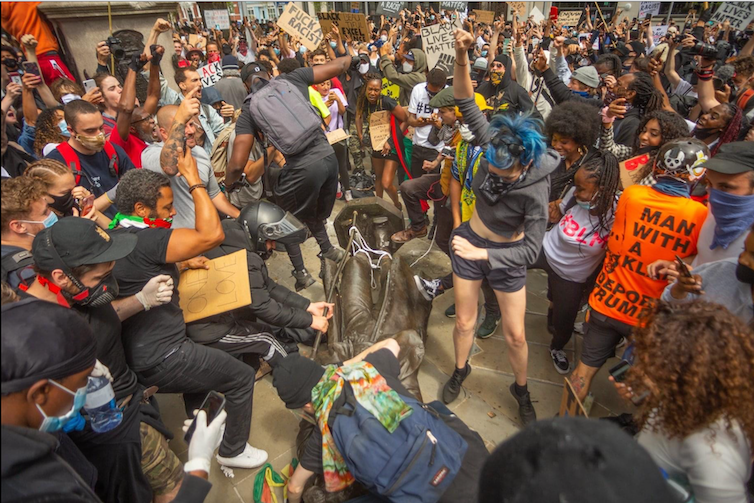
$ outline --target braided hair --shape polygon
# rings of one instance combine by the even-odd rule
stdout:
[[[619,163],[615,155],[607,151],[592,150],[583,161],[579,169],[585,171],[588,179],[596,182],[598,189],[597,199],[595,209],[598,214],[598,224],[594,230],[600,235],[608,235],[612,227],[612,220],[611,215],[621,184]]]
[[[715,156],[720,147],[725,144],[731,142],[736,141],[742,126],[743,118],[742,109],[735,104],[729,103],[720,104],[725,107],[730,118],[726,126],[722,131],[719,137],[719,140],[711,152],[711,156]]]
[[[356,109],[356,117],[363,116],[368,106],[368,101],[366,91],[368,83],[374,80],[378,80],[381,86],[382,80],[379,74],[373,73],[367,73],[363,78],[364,84],[361,89],[357,98]],[[378,98],[379,103],[380,98]]]
[[[662,145],[675,139],[688,136],[688,126],[684,118],[677,113],[664,110],[656,110],[643,116],[638,128],[635,136],[633,148],[633,155],[638,155],[639,152],[640,138],[641,133],[651,120],[657,120],[661,131],[661,143],[649,153],[650,157],[650,161],[639,170],[632,174],[632,179],[637,183],[653,173],[654,158]]]
[[[603,54],[599,56],[594,65],[599,65],[606,66],[608,69],[607,73],[613,76],[617,79],[621,76],[622,68],[622,62],[618,55],[610,53],[608,54]]]
[[[663,100],[662,95],[654,86],[653,79],[646,73],[639,72],[634,74],[634,80],[628,85],[628,89],[636,92],[632,105],[640,110],[641,114],[649,113],[663,108]]]

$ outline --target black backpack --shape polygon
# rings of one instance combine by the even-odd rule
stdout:
[[[3,256],[1,261],[2,275],[2,281],[8,283],[16,291],[21,284],[27,284],[29,279],[33,279],[36,275],[32,268],[34,262],[33,257],[31,252],[27,250],[19,250],[15,251],[11,251]]]

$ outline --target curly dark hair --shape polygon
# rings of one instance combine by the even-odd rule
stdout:
[[[603,66],[607,68],[607,73],[614,76],[616,79],[620,77],[622,73],[622,63],[619,57],[615,54],[608,53],[610,54],[603,54],[599,56],[594,65],[598,65]]]
[[[731,63],[735,69],[736,73],[745,76],[750,76],[754,74],[754,56],[748,56],[746,57],[738,58]]]
[[[555,132],[564,137],[573,139],[579,145],[589,148],[595,145],[600,133],[600,120],[599,115],[595,112],[595,108],[576,101],[567,101],[552,108],[552,110],[545,123],[545,134],[551,140]]]
[[[636,95],[633,100],[632,104],[634,108],[638,108],[642,114],[651,112],[662,109],[663,105],[663,99],[662,95],[654,86],[652,78],[646,73],[639,72],[633,74],[634,78],[627,88],[629,90],[635,91]]]
[[[293,58],[284,58],[278,65],[278,69],[281,74],[286,74],[290,73],[298,68],[302,67],[301,66],[297,59]]]
[[[356,109],[356,116],[366,117],[366,113],[368,109],[368,100],[366,94],[366,90],[368,83],[374,80],[380,81],[380,86],[382,81],[382,77],[378,74],[374,73],[367,73],[363,78],[364,82],[357,98]]]
[[[750,441],[754,439],[754,335],[739,318],[731,314],[724,306],[701,301],[695,301],[690,303],[678,304],[659,303],[633,332],[637,360],[627,375],[626,383],[637,393],[652,391],[641,405],[635,418],[639,427],[659,432],[671,438],[683,438],[722,419],[726,422],[727,430],[735,420]],[[647,379],[653,384],[650,391],[646,383]]]
[[[65,110],[63,106],[55,106],[57,107],[48,108],[42,111],[39,115],[36,122],[36,134],[34,140],[33,147],[34,151],[38,158],[43,157],[43,150],[46,145],[50,143],[63,143],[68,141],[67,137],[63,135],[58,125],[60,121],[57,112]]]
[[[689,135],[688,126],[683,117],[677,113],[664,110],[657,110],[652,112],[645,114],[639,124],[634,140],[633,151],[634,155],[638,154],[641,134],[652,119],[657,120],[661,131],[661,142],[650,154],[651,159],[643,168],[632,174],[632,179],[638,183],[653,172],[654,158],[662,145],[677,138],[687,137]]]
[[[161,188],[170,186],[170,180],[166,175],[145,169],[129,170],[119,181],[115,202],[120,212],[124,214],[133,214],[136,203],[140,203],[152,210],[156,209],[157,201],[160,196],[160,190]]]

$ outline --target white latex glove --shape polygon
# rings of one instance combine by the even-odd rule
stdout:
[[[196,418],[196,426],[188,448],[188,460],[184,466],[184,472],[201,471],[210,472],[210,461],[215,451],[220,445],[224,434],[227,412],[224,410],[207,426],[207,416],[204,410],[194,411]],[[183,429],[184,433],[188,430],[192,422],[191,418],[184,421]]]
[[[90,375],[90,376],[95,377],[105,376],[112,384],[113,378],[110,372],[108,367],[103,364],[97,359],[95,365]]]
[[[173,294],[174,284],[172,277],[168,275],[159,275],[150,279],[141,291],[136,294],[136,297],[144,307],[146,312],[151,308],[166,304],[170,302]]]

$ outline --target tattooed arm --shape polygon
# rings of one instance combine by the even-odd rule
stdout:
[[[178,158],[183,149],[185,138],[185,132],[186,124],[195,116],[199,114],[200,101],[196,96],[198,88],[186,95],[176,113],[166,141],[160,156],[160,163],[163,170],[168,176],[175,176],[178,172]]]

